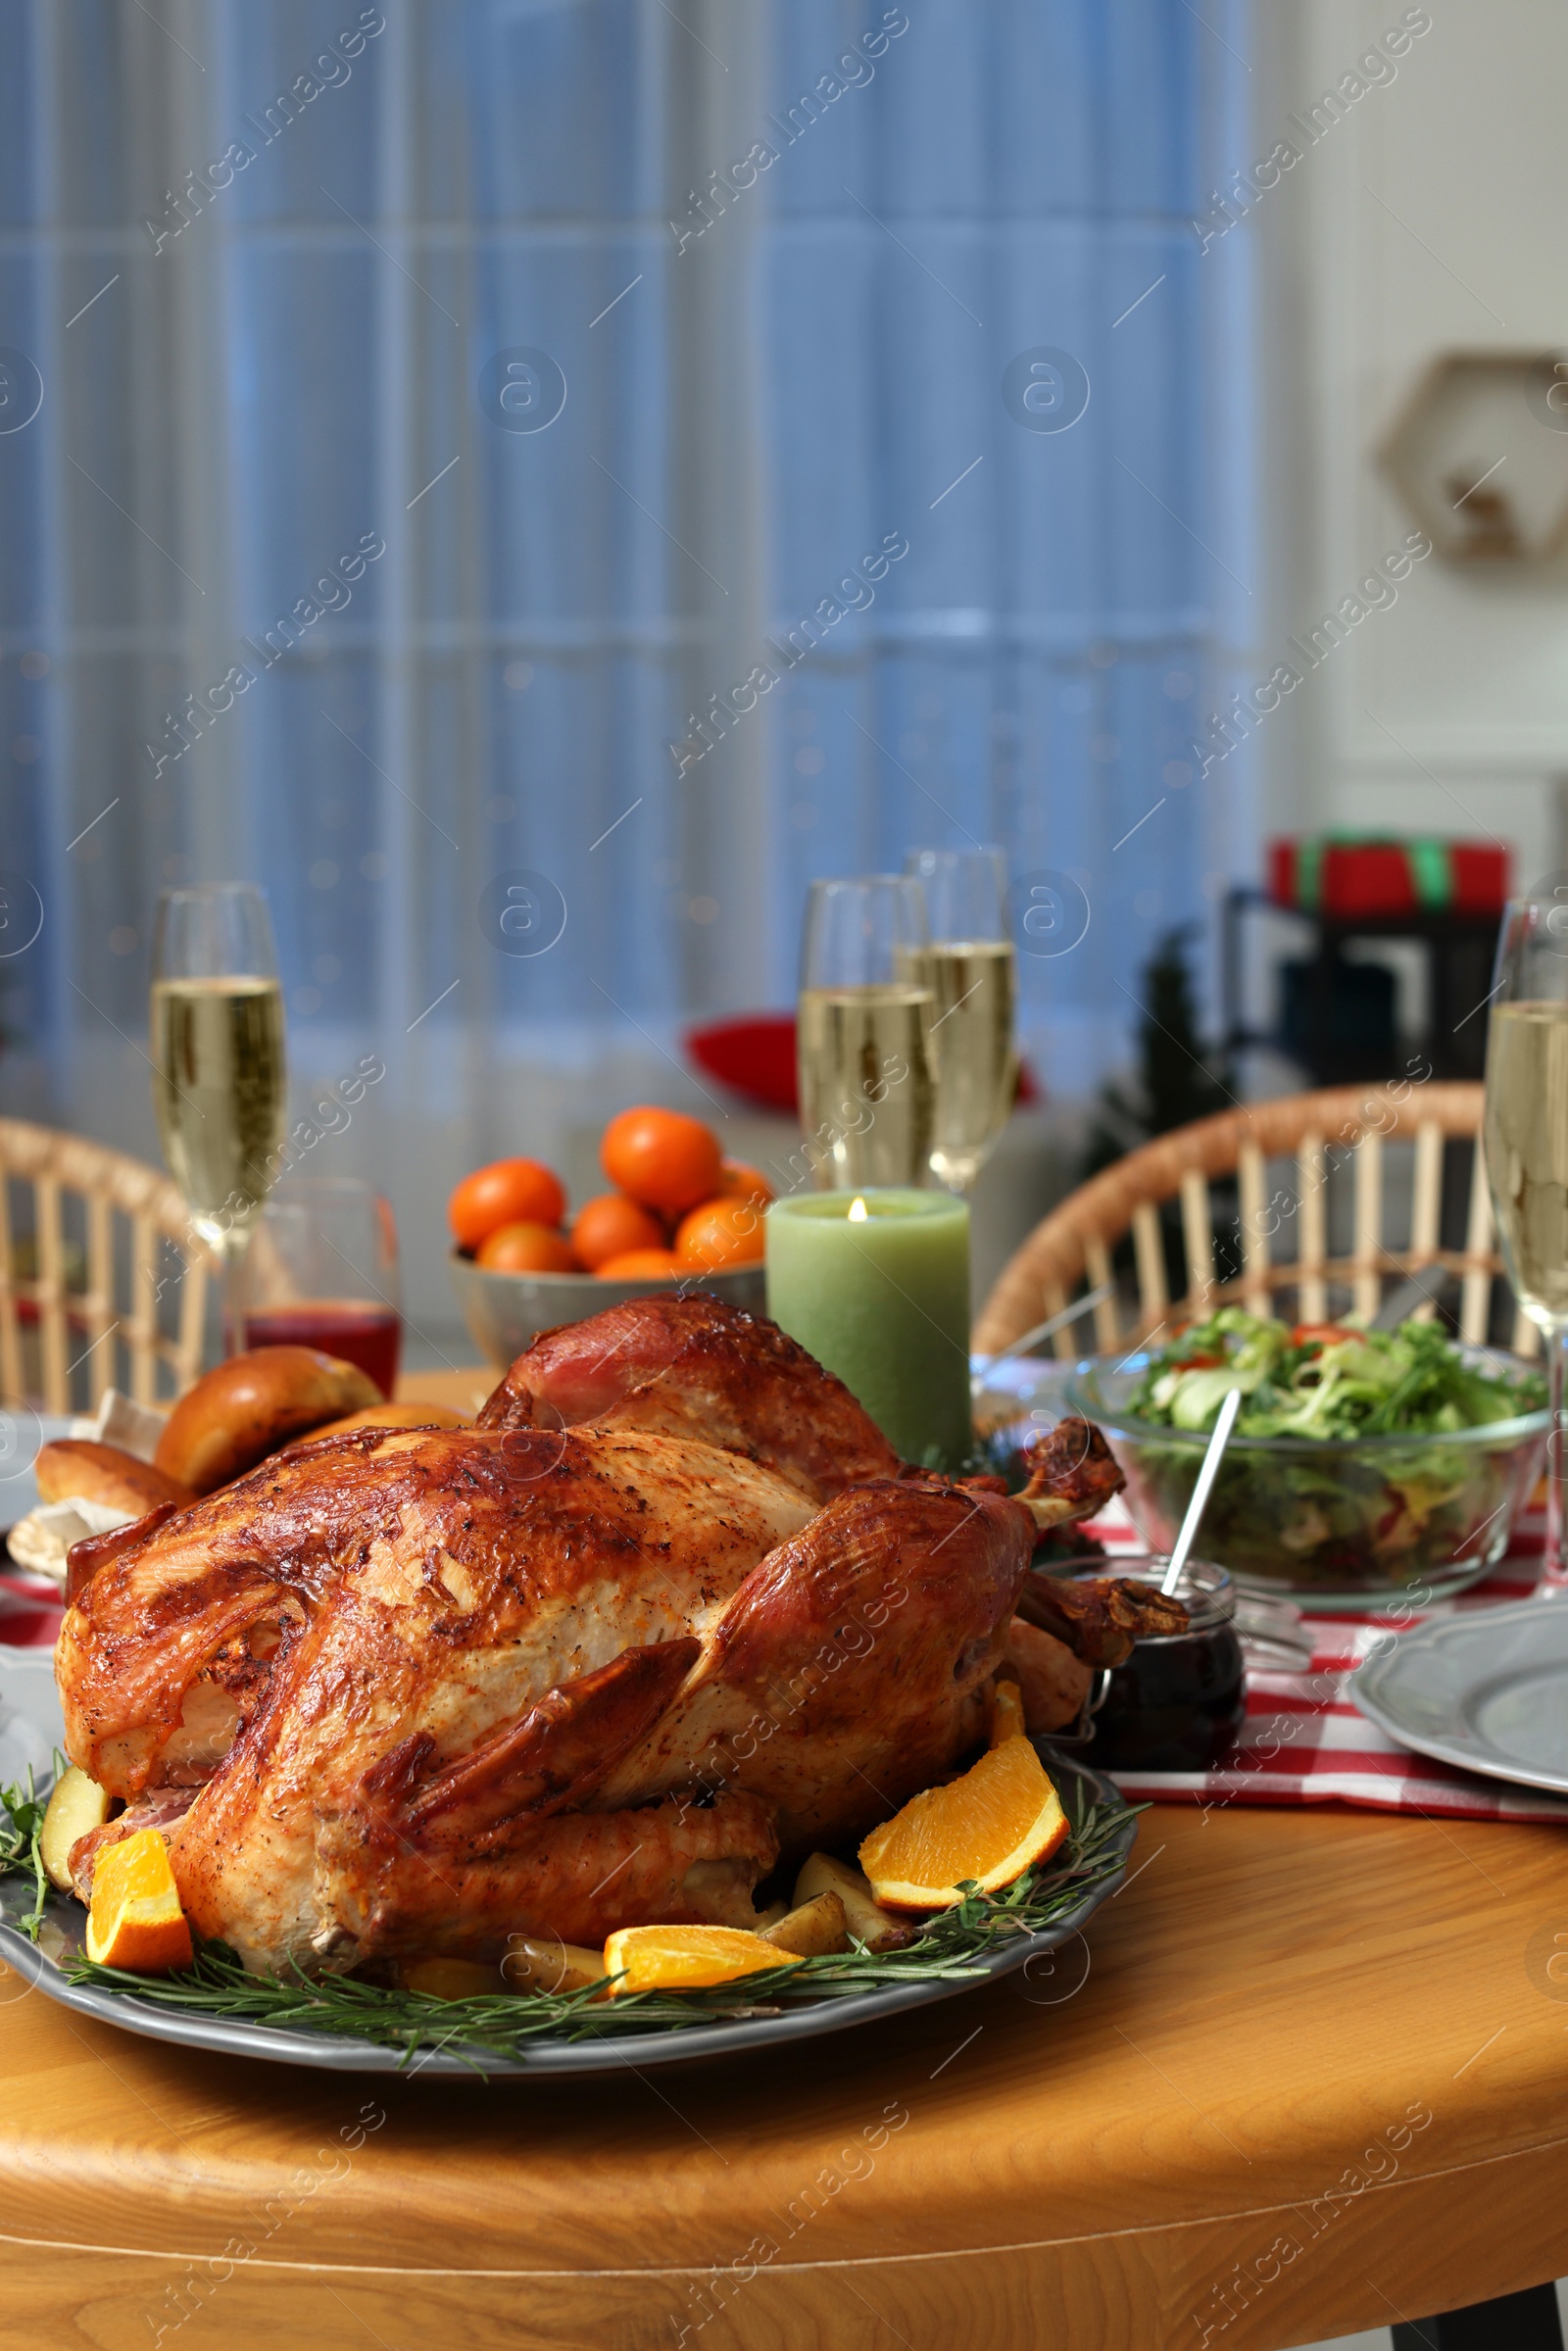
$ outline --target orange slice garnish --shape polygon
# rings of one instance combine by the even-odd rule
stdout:
[[[760,1970],[790,1965],[790,1958],[758,1935],[744,1931],[703,1926],[645,1926],[616,1931],[605,1942],[604,1973],[620,1978],[611,1987],[612,1995],[637,1991],[700,1989],[722,1984]]]
[[[997,1748],[1010,1738],[1026,1736],[1026,1723],[1020,1689],[1015,1679],[999,1678],[994,1682],[990,1731],[987,1743],[989,1748]]]
[[[88,1959],[98,1964],[138,1973],[163,1973],[191,1965],[192,1943],[163,1836],[155,1829],[134,1832],[101,1852],[95,1862],[85,1947]]]
[[[986,1893],[1004,1888],[1057,1847],[1068,1835],[1068,1825],[1052,1783],[1028,1739],[1012,1736],[989,1751],[959,1779],[916,1795],[891,1820],[861,1842],[858,1857],[877,1903],[896,1909],[930,1911],[957,1905],[960,1882],[973,1881]]]

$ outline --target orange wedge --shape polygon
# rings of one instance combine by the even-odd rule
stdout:
[[[754,1972],[790,1964],[789,1956],[751,1932],[702,1926],[645,1926],[616,1931],[605,1942],[604,1973],[620,1978],[611,1987],[612,1995],[637,1991],[699,1989],[725,1983]]]
[[[1013,1679],[999,1678],[994,1682],[991,1724],[987,1745],[994,1749],[1012,1738],[1024,1736],[1026,1731],[1025,1717],[1019,1684]]]
[[[1068,1835],[1068,1825],[1052,1783],[1028,1739],[1013,1736],[991,1749],[962,1777],[914,1796],[893,1819],[871,1834],[860,1845],[858,1857],[876,1902],[893,1909],[930,1911],[957,1905],[961,1881],[973,1881],[987,1893],[1004,1888],[1056,1848]]]
[[[155,1829],[134,1832],[101,1852],[95,1863],[85,1946],[87,1958],[98,1964],[138,1973],[163,1973],[191,1965],[192,1943],[163,1836]]]

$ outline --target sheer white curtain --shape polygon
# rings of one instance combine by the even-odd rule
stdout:
[[[0,0],[0,341],[38,372],[37,416],[0,439],[3,867],[43,906],[40,939],[0,965],[0,1097],[155,1155],[141,1052],[149,917],[166,882],[238,872],[269,883],[288,983],[300,1103],[369,1051],[388,1073],[324,1151],[391,1185],[419,1254],[416,1311],[449,1313],[435,1237],[441,1194],[466,1164],[507,1147],[555,1151],[643,1090],[696,1100],[677,1062],[685,1018],[790,998],[800,899],[809,874],[897,862],[915,841],[1002,838],[1020,868],[1066,869],[1095,907],[1082,949],[1026,969],[1030,1046],[1051,1080],[1080,1090],[1119,1049],[1146,946],[1249,857],[1244,774],[1186,790],[1193,713],[1247,658],[1245,238],[1203,254],[1190,222],[1225,168],[1245,160],[1242,1],[1004,0]],[[1001,391],[1008,363],[1039,345],[1072,352],[1094,386],[1082,422],[1054,436],[1022,429]],[[864,592],[844,585],[885,542],[906,546]]]

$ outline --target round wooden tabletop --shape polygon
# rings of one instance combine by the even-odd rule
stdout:
[[[6,2343],[89,2343],[101,2349],[462,2345],[724,2351],[1022,2351],[1195,2345],[1255,2351],[1462,2305],[1557,2275],[1568,2239],[1568,1885],[1555,1830],[1317,1810],[1146,1813],[1131,1879],[1051,1975],[1004,1982],[925,2011],[804,2047],[574,2084],[336,2075],[186,2053],[71,2016],[12,1976],[0,1980],[0,2206]]]
[[[1147,2351],[1172,2344],[1252,2351],[1443,2311],[1549,2278],[1568,2268],[1568,1882],[1556,1830],[1431,1821],[1351,1811],[1167,1808],[1144,1815],[1130,1882],[1053,1967],[866,2030],[781,2051],[572,2083],[342,2075],[198,2055],[81,2020],[0,1972],[0,2340],[135,2351],[425,2345],[730,2351]],[[492,1374],[406,1374],[402,1393],[474,1408]]]

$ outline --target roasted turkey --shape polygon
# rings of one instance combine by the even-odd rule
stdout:
[[[185,1909],[201,1935],[224,1938],[251,1966],[345,1969],[434,1952],[494,1957],[518,1931],[595,1943],[615,1926],[662,1921],[754,1922],[754,1890],[783,1857],[856,1838],[962,1757],[983,1737],[990,1681],[1007,1651],[1036,1712],[1074,1713],[1091,1669],[1050,1633],[1013,1620],[1039,1523],[1091,1512],[1120,1482],[1098,1437],[1079,1422],[1038,1465],[1027,1497],[904,1469],[849,1391],[774,1326],[703,1298],[641,1300],[541,1338],[511,1367],[473,1430],[362,1431],[291,1446],[208,1498],[77,1546],[57,1663],[71,1756],[126,1807],[74,1849],[73,1874],[84,1893],[101,1844],[142,1825],[163,1827]]]

